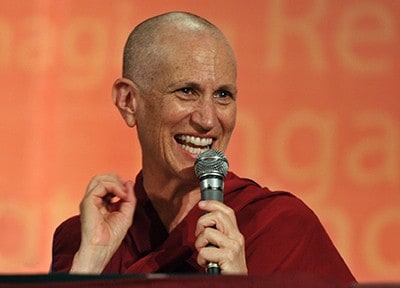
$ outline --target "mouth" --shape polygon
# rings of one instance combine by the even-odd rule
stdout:
[[[184,150],[192,154],[198,155],[199,154],[211,148],[211,145],[213,141],[213,138],[199,137],[192,136],[188,135],[184,135],[180,134],[175,136],[175,140],[179,143],[183,150]]]

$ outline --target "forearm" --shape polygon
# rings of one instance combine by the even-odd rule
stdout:
[[[72,264],[70,271],[71,274],[101,274],[110,259],[109,253],[106,250],[108,249],[99,249],[99,247],[94,248],[80,248],[74,256]]]

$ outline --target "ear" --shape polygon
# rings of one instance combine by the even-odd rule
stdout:
[[[118,78],[114,83],[112,89],[112,96],[113,102],[116,106],[121,114],[126,123],[130,127],[134,127],[136,124],[136,119],[135,115],[137,99],[138,90],[135,84],[130,80],[126,78]]]

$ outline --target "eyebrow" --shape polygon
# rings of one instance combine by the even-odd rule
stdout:
[[[168,85],[167,88],[169,90],[173,90],[179,87],[191,87],[199,89],[200,87],[201,86],[197,83],[192,81],[190,82],[178,82]]]
[[[238,93],[237,92],[237,88],[236,85],[232,85],[226,84],[228,85],[223,85],[217,90],[225,90],[229,91],[234,94]]]
[[[196,82],[190,81],[188,82],[180,82],[169,85],[167,87],[168,90],[173,90],[179,87],[189,87],[194,88],[198,90],[201,90],[201,85]],[[237,88],[236,85],[226,84],[220,86],[215,90],[225,90],[229,91],[234,94],[238,93],[237,92]]]

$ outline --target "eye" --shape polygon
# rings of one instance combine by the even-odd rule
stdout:
[[[178,90],[179,91],[185,94],[194,94],[194,93],[193,89],[188,87],[185,87]]]
[[[182,87],[184,88],[180,88],[176,90],[175,89],[175,94],[180,98],[186,100],[188,100],[193,99],[197,97],[197,94],[194,88],[188,87]]]
[[[215,93],[215,97],[220,103],[224,104],[228,104],[233,101],[235,100],[234,94],[231,92],[227,90],[219,90]]]

